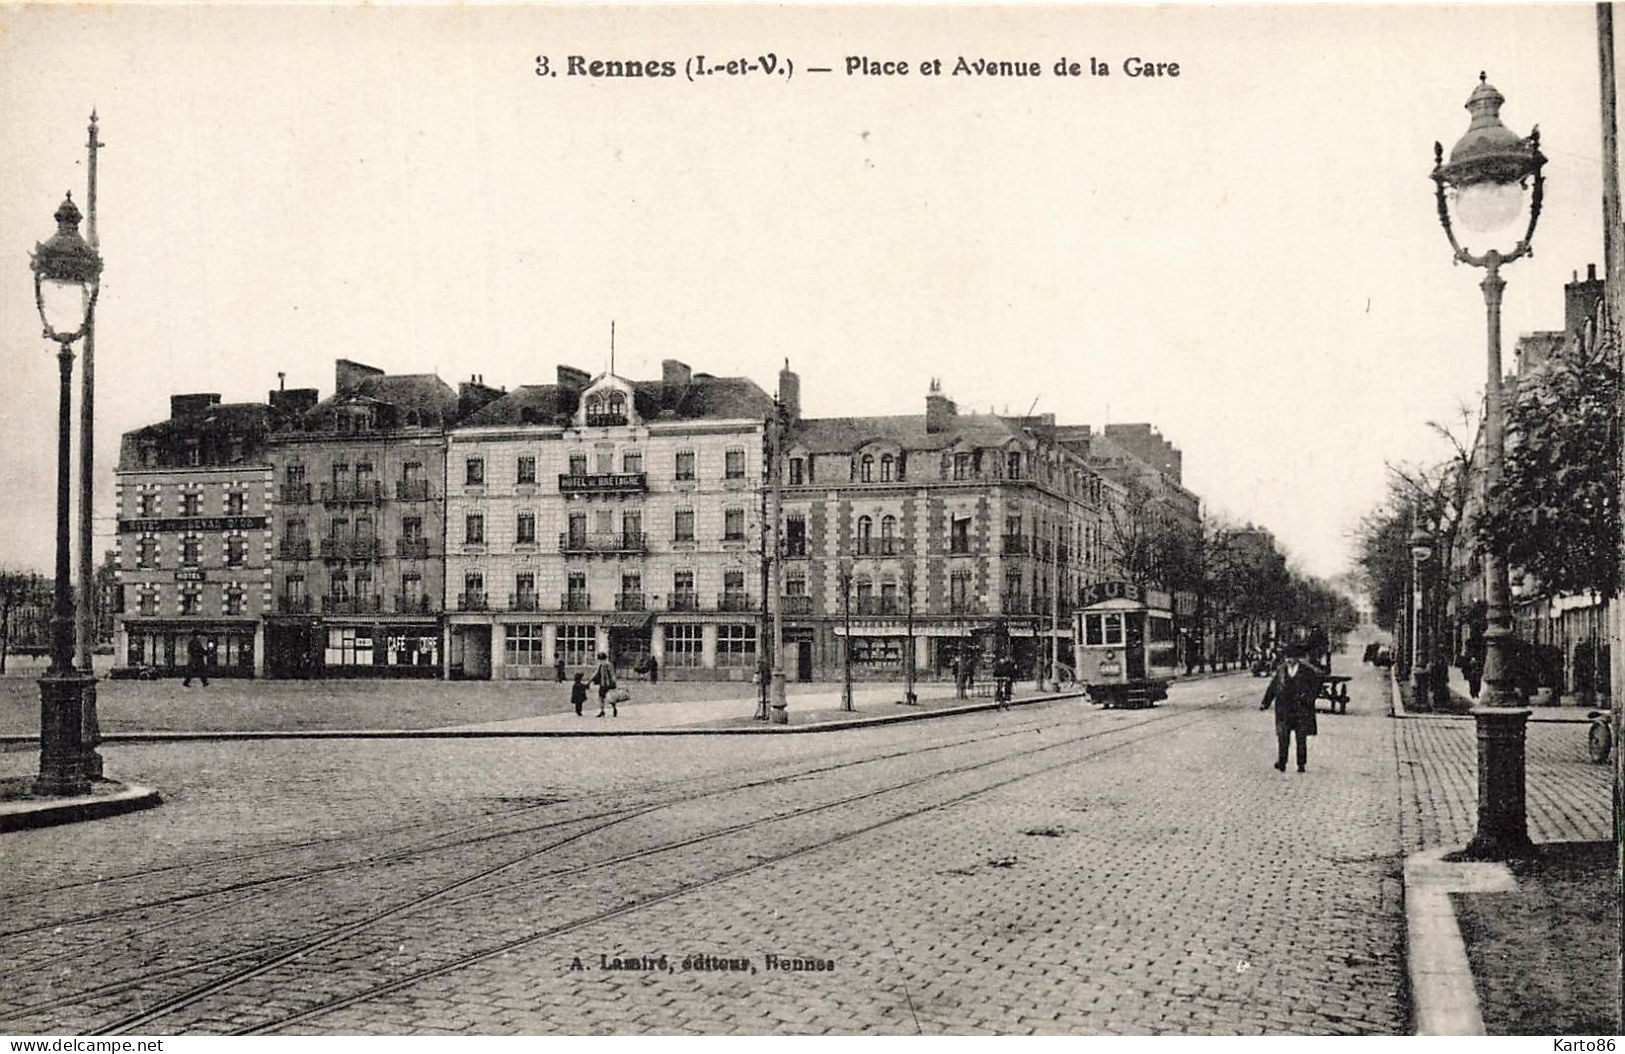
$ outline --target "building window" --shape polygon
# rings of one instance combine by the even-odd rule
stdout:
[[[893,515],[887,515],[882,518],[881,525],[880,551],[882,555],[890,556],[897,554],[896,519]]]
[[[585,476],[588,472],[588,461],[587,456],[583,453],[576,453],[570,455],[568,462],[569,468],[569,474],[573,476]]]
[[[180,495],[180,508],[182,516],[193,517],[202,515],[202,496],[200,492],[185,492]]]
[[[557,628],[557,652],[564,660],[567,666],[588,666],[594,663],[597,644],[597,628],[590,624],[563,624]]]
[[[678,451],[675,456],[675,479],[679,481],[695,481],[695,453],[691,451]]]
[[[485,481],[485,468],[484,459],[480,457],[470,457],[465,459],[465,486],[482,486]]]
[[[532,485],[536,483],[536,458],[528,455],[518,457],[516,471],[516,485]]]
[[[333,573],[329,582],[328,596],[336,601],[346,601],[350,599],[351,593],[348,572],[340,570]]]
[[[867,483],[872,481],[873,467],[874,460],[872,456],[867,454],[862,456],[859,466],[859,481]]]
[[[717,627],[717,667],[724,668],[754,667],[756,660],[756,626],[748,624],[722,624]]]
[[[184,616],[193,616],[201,614],[201,590],[194,586],[183,588],[179,595],[179,613]]]
[[[137,567],[143,569],[156,568],[160,566],[160,550],[159,543],[156,537],[148,535],[141,538],[137,547]]]
[[[969,554],[971,550],[971,521],[969,517],[957,517],[952,520],[950,538],[950,553],[957,555]]]
[[[853,637],[850,641],[851,661],[856,664],[871,666],[896,666],[902,663],[902,642],[900,638],[890,637]]]
[[[197,567],[201,561],[201,538],[196,535],[188,534],[181,539],[181,566],[186,567]]]
[[[522,610],[527,609],[524,605],[534,606],[536,594],[535,577],[534,572],[517,572],[515,576],[514,583],[515,599],[516,605]]]
[[[1018,451],[1010,451],[1007,456],[1007,473],[1008,478],[1015,479],[1021,478],[1021,453]]]
[[[745,513],[743,509],[737,508],[730,508],[725,510],[724,528],[724,541],[743,541],[745,537]]]
[[[421,575],[416,572],[407,572],[402,575],[401,585],[402,591],[397,604],[397,609],[401,612],[427,611]]]
[[[506,666],[540,666],[543,662],[544,625],[532,623],[517,623],[506,626],[504,655]]]
[[[643,472],[643,459],[640,451],[633,450],[624,453],[622,459],[622,472],[626,474],[638,474]]]
[[[245,565],[247,561],[248,543],[247,538],[240,535],[229,536],[226,542],[226,565],[232,567],[240,567]]]
[[[972,458],[970,453],[957,453],[953,455],[952,468],[952,478],[957,481],[972,479]]]
[[[861,555],[870,555],[872,547],[872,531],[873,525],[872,518],[868,516],[860,516],[857,522],[856,541],[856,554]]]
[[[741,480],[745,478],[745,452],[741,449],[730,449],[725,452],[725,478],[731,480]]]
[[[137,516],[145,518],[155,515],[156,495],[149,492],[144,492],[137,495]]]
[[[329,627],[325,659],[326,664],[332,666],[370,666],[374,664],[374,640],[369,629],[349,627]]]
[[[484,531],[483,514],[477,513],[466,514],[465,527],[465,543],[470,544],[484,544]]]
[[[972,577],[970,572],[954,572],[950,577],[950,612],[957,614],[969,612],[972,599]]]
[[[796,514],[787,516],[785,524],[785,554],[789,557],[805,557],[807,553],[806,521],[803,515]]]
[[[534,512],[519,512],[516,518],[516,544],[536,544],[536,521]]]
[[[137,597],[137,613],[142,616],[149,617],[159,615],[159,593],[156,587],[146,586],[139,589]]]
[[[679,509],[674,512],[673,539],[677,542],[694,542],[694,511],[690,509]]]
[[[231,516],[241,516],[246,514],[246,494],[241,491],[231,491],[226,494],[225,513]]]
[[[699,610],[695,586],[695,579],[693,570],[680,570],[673,573],[672,590],[667,609],[674,611],[688,611]]]
[[[199,439],[188,439],[186,443],[185,459],[187,465],[195,467],[201,465],[201,451]]]
[[[703,662],[703,626],[696,624],[679,624],[663,626],[665,662],[666,667],[699,668]]]
[[[888,454],[882,456],[880,463],[881,474],[880,479],[884,482],[889,482],[893,480],[895,463],[892,455]]]
[[[788,462],[788,483],[793,486],[801,485],[805,482],[804,467],[804,460],[800,458],[791,458]]]

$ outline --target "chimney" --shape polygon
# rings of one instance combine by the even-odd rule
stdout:
[[[577,368],[563,365],[559,365],[556,372],[557,384],[559,388],[578,393],[584,390],[591,383],[591,375],[584,370]]]
[[[1604,292],[1604,282],[1597,277],[1596,264],[1588,264],[1586,279],[1573,281],[1565,286],[1565,322],[1566,340],[1572,346],[1582,340],[1588,324],[1595,318]]]
[[[177,419],[195,415],[220,403],[220,395],[216,393],[195,393],[191,394],[172,395],[170,399],[171,405],[171,419]]]
[[[942,393],[939,379],[931,378],[926,401],[926,433],[934,433],[946,431],[950,426],[951,421],[957,414],[956,404]]]
[[[778,386],[779,398],[785,408],[788,420],[792,425],[800,421],[800,395],[799,376],[789,368],[788,358],[785,363],[778,376]]]
[[[335,388],[337,393],[344,393],[357,387],[368,378],[384,376],[383,370],[346,359],[337,359],[335,371]]]
[[[318,390],[313,388],[286,389],[280,388],[269,393],[269,404],[273,410],[289,415],[297,415],[302,414],[314,407],[318,401]]]
[[[459,383],[458,393],[457,416],[459,420],[463,419],[501,397],[502,392],[483,383],[483,375],[471,375],[471,381]]]

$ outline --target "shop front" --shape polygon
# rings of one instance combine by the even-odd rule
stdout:
[[[133,619],[125,622],[125,666],[150,671],[159,676],[185,676],[188,668],[189,642],[194,632],[202,639],[208,676],[251,678],[264,671],[260,659],[262,647],[258,623],[250,620],[212,620],[204,621]]]

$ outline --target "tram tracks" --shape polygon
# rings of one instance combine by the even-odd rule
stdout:
[[[718,793],[691,795],[645,806],[480,871],[330,931],[263,949],[269,956],[177,993],[146,1003],[141,1011],[100,1027],[99,1033],[117,1033],[140,1029],[287,965],[346,942],[392,920],[581,873],[650,858],[755,829],[858,804],[951,778],[979,772],[1108,736],[1123,737],[1081,757],[1065,759],[892,814],[808,843],[756,857],[745,863],[621,904],[575,917],[385,983],[241,1029],[246,1034],[273,1031],[340,1008],[375,999],[430,978],[441,976],[539,941],[663,903],[715,884],[852,840],[857,837],[1019,782],[1138,743],[1166,730],[1164,723],[1190,717],[1184,724],[1196,723],[1220,703],[1154,715],[1144,720],[1091,731],[964,765],[954,765],[834,800],[733,824],[631,852],[531,876],[523,881],[477,890],[478,883],[508,875],[548,852],[581,841],[614,825]],[[183,972],[198,972],[243,959],[242,953],[192,965]],[[70,997],[75,1003],[94,997],[95,990]],[[1030,727],[1006,734],[1032,733]],[[122,984],[125,991],[140,981]],[[753,781],[755,785],[784,780]]]

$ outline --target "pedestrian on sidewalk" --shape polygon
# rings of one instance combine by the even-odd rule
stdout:
[[[995,692],[996,701],[1002,710],[1009,710],[1013,687],[1013,682],[1016,676],[1016,665],[1013,657],[1007,654],[996,660],[994,670],[996,683]]]
[[[597,657],[598,663],[593,679],[597,686],[600,708],[597,717],[605,716],[604,708],[607,701],[612,716],[618,716],[617,704],[610,696],[616,686],[614,667],[609,661],[606,653],[600,652]]]
[[[187,659],[186,675],[183,680],[183,687],[189,688],[194,677],[200,679],[202,687],[208,687],[207,670],[207,650],[204,640],[198,631],[194,630],[186,643]]]
[[[1287,764],[1289,743],[1294,733],[1297,738],[1297,769],[1300,773],[1306,771],[1307,753],[1307,737],[1317,734],[1315,704],[1321,686],[1321,672],[1303,659],[1303,646],[1295,645],[1288,648],[1286,660],[1275,673],[1265,691],[1260,710],[1268,710],[1273,703],[1275,707],[1275,725],[1278,749],[1275,770],[1284,772]]]
[[[574,680],[571,686],[571,701],[574,707],[576,716],[583,716],[583,710],[588,694],[587,684],[583,681],[583,674],[579,672],[574,675]]]
[[[554,666],[557,683],[564,684],[566,679],[566,665],[565,660],[561,654],[556,658]]]
[[[647,663],[647,674],[649,683],[653,684],[658,682],[658,672],[659,668],[657,659],[651,654],[648,658]]]

